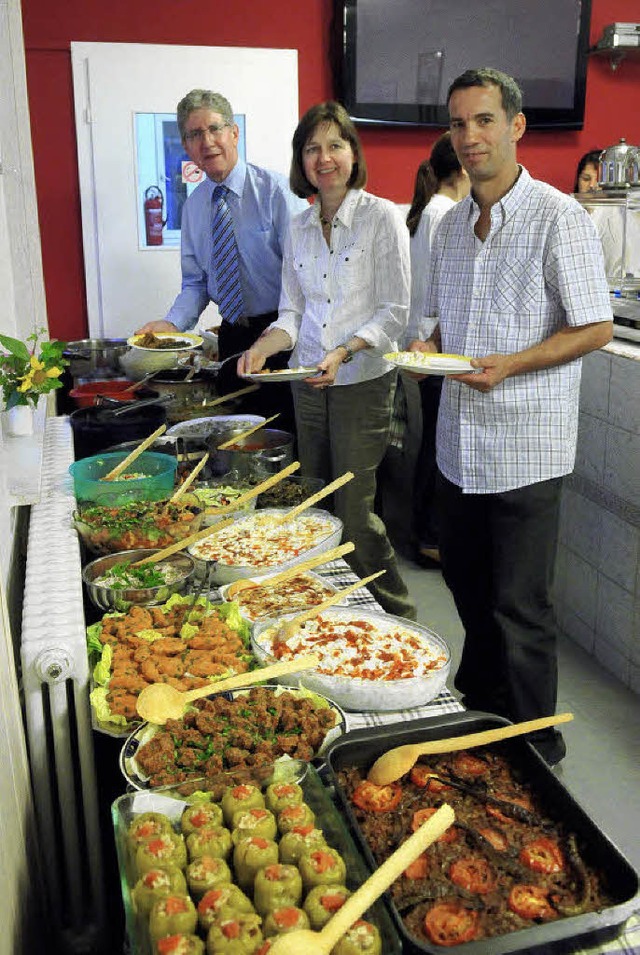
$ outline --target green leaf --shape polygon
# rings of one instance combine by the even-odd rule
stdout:
[[[0,344],[11,354],[27,362],[29,361],[30,353],[26,345],[22,342],[9,336],[3,335],[0,334]]]

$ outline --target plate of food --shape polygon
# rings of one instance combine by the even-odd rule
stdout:
[[[461,355],[404,351],[384,354],[384,358],[400,369],[420,373],[437,375],[460,374],[479,371],[479,369],[474,369],[471,364],[471,358]]]
[[[289,382],[301,380],[321,374],[316,367],[298,367],[272,370],[265,368],[258,372],[242,374],[238,377],[260,384],[266,383]]]
[[[189,552],[196,560],[197,573],[204,574],[209,564],[214,563],[211,580],[219,586],[240,579],[285,569],[338,545],[342,535],[342,522],[329,512],[311,507],[288,523],[281,523],[289,508],[265,508],[238,519],[230,526],[190,546]]]
[[[108,614],[87,629],[87,644],[92,676],[90,699],[94,728],[113,736],[128,735],[134,725],[141,722],[136,709],[138,695],[150,683],[167,682],[184,691],[201,687],[254,668],[256,663],[249,646],[250,628],[233,603],[214,605],[201,596],[193,606],[193,597],[174,594],[162,605],[145,608],[134,606],[125,613]]]
[[[270,575],[256,578],[257,586],[244,589],[232,598],[227,598],[231,584],[220,587],[220,595],[223,600],[232,599],[239,605],[241,615],[251,623],[263,618],[278,618],[283,614],[300,612],[318,604],[336,593],[337,588],[317,574],[307,571],[278,584],[270,585]]]
[[[200,347],[203,342],[202,337],[193,333],[179,332],[147,332],[134,335],[127,340],[127,344],[133,348],[141,349],[147,351],[185,351]]]
[[[317,756],[346,729],[346,717],[340,707],[322,695],[303,688],[280,685],[264,685],[222,693],[196,701],[183,718],[161,727],[146,722],[134,729],[121,750],[120,768],[128,784],[137,789],[176,784],[226,771],[250,769],[261,763],[273,763],[282,758],[309,760]]]
[[[219,774],[215,791],[192,791],[188,785],[128,793],[115,800],[112,810],[128,941],[132,955],[153,955],[157,952],[203,953],[208,935],[208,951],[251,952],[260,955],[269,951],[274,936],[296,927],[311,927],[318,932],[369,874],[361,855],[314,767],[297,759],[271,766],[239,783],[235,773]],[[371,954],[400,955],[401,943],[382,900],[377,900],[357,924],[360,938],[366,928],[372,939],[365,950]],[[300,832],[286,832],[281,820],[287,813],[277,810],[282,801],[313,818],[313,823]],[[254,834],[240,838],[246,819],[262,821],[273,831],[273,839]],[[202,848],[211,845],[221,847],[216,858]],[[239,805],[236,822],[228,820],[231,806]],[[302,861],[303,854],[314,854],[311,863]],[[241,811],[247,802],[255,808]],[[350,952],[363,951],[352,945]]]
[[[353,607],[341,608],[333,607],[300,625],[295,634],[282,641],[279,630],[288,617],[255,623],[252,640],[253,652],[264,666],[275,659],[286,660],[304,653],[319,654],[320,662],[317,668],[299,675],[299,683],[334,700],[347,710],[366,711],[392,711],[420,706],[434,699],[445,687],[451,661],[449,649],[441,638],[428,628],[385,613]]]

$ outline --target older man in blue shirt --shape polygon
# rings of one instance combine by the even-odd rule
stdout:
[[[178,103],[177,118],[183,144],[190,159],[205,172],[207,177],[189,197],[183,208],[181,228],[182,289],[164,320],[147,322],[139,331],[182,331],[193,328],[209,300],[216,303],[222,316],[219,338],[219,352],[222,359],[247,349],[264,329],[276,319],[281,287],[282,249],[290,218],[307,207],[307,203],[292,194],[285,176],[242,161],[238,154],[239,131],[230,103],[220,93],[195,88]],[[221,264],[216,261],[217,247],[222,244],[227,257]],[[283,367],[289,355],[282,355],[280,362],[276,359],[272,367]],[[222,230],[222,238],[217,238],[217,230]]]

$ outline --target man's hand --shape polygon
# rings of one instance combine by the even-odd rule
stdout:
[[[252,374],[260,371],[264,367],[267,357],[255,344],[246,351],[241,354],[237,362],[237,374],[240,376],[248,374]]]
[[[483,358],[471,360],[472,367],[482,369],[480,373],[453,375],[446,376],[452,379],[463,383],[476,390],[485,393],[493,389],[513,372],[513,356],[500,354],[493,354]]]
[[[136,331],[134,334],[142,334],[150,332],[167,332],[180,333],[180,329],[172,323],[164,320],[160,320],[156,321],[152,321],[148,322]]]

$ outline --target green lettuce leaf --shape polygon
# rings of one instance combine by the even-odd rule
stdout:
[[[99,622],[92,625],[87,628],[87,645],[90,661],[93,662],[101,657],[103,648],[103,644],[100,640],[100,634],[102,630],[102,624]]]
[[[227,624],[231,628],[237,632],[247,646],[249,645],[251,631],[249,623],[243,618],[240,612],[240,605],[234,601],[217,605],[217,611],[220,616]]]
[[[109,723],[118,726],[127,726],[127,719],[122,715],[116,714],[112,714],[107,699],[107,688],[103,686],[97,686],[90,692],[90,701],[95,713],[97,720],[102,723]]]
[[[93,671],[93,678],[95,683],[100,686],[104,686],[108,681],[110,677],[111,666],[113,654],[112,647],[106,643],[102,649],[101,659],[96,664]]]

